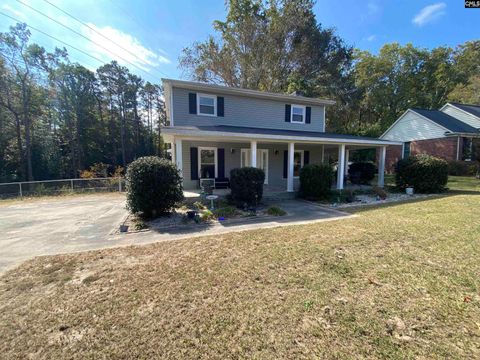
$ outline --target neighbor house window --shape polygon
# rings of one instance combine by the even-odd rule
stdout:
[[[292,105],[291,108],[291,122],[294,123],[305,123],[305,116],[306,108],[305,106],[297,105]]]
[[[462,160],[466,161],[470,161],[472,160],[473,150],[473,139],[471,138],[464,137],[463,139],[462,156]]]
[[[199,164],[200,178],[217,178],[217,148],[199,148],[199,159],[198,157]]]
[[[199,94],[198,94],[197,102],[198,110],[197,108],[197,113],[201,115],[214,116],[216,116],[216,109],[217,97],[213,95]]]
[[[303,150],[297,150],[295,151],[294,152],[294,177],[299,177],[300,173],[300,169],[304,166],[304,154]]]
[[[410,142],[405,142],[403,148],[403,158],[405,159],[409,157],[410,155]]]

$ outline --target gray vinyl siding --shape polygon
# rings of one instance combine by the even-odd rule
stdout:
[[[411,111],[409,111],[386,133],[380,139],[405,142],[428,139],[441,138],[445,136],[446,129],[423,117]]]
[[[280,129],[321,132],[324,131],[324,106],[311,106],[311,124],[300,124],[285,122],[285,106],[286,102],[233,95],[225,95],[220,93],[202,92],[202,93],[215,95],[224,97],[224,117],[214,117],[198,115],[189,113],[189,101],[188,94],[198,92],[180,88],[173,87],[173,112],[174,126],[207,126],[218,125],[241,126],[261,128]]]
[[[476,117],[447,104],[445,108],[441,111],[469,125],[475,128],[480,128],[480,119]]]
[[[231,169],[240,167],[241,163],[241,148],[250,148],[250,143],[244,143],[209,142],[201,141],[190,141],[184,140],[182,143],[184,188],[188,190],[198,189],[199,180],[191,180],[191,172],[190,147],[213,147],[225,149],[225,176],[229,178]],[[258,142],[257,149],[268,149],[268,181],[268,186],[286,190],[287,186],[287,179],[283,178],[284,151],[287,150],[287,144],[263,143]],[[310,164],[320,164],[322,161],[322,145],[298,145],[294,146],[296,150],[308,150],[310,153]],[[298,179],[294,179],[294,186],[298,190]],[[278,154],[275,156],[275,150],[278,150]],[[232,155],[231,148],[235,149]]]

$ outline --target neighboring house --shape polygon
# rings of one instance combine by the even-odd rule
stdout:
[[[252,166],[262,168],[265,172],[267,189],[291,192],[298,188],[298,180],[300,169],[306,164],[338,161],[339,173],[345,174],[350,150],[366,148],[379,148],[379,185],[383,186],[384,164],[386,146],[399,143],[379,139],[329,133],[325,132],[326,110],[335,101],[310,98],[301,96],[279,94],[193,82],[168,79],[163,79],[167,115],[169,126],[161,128],[165,141],[172,144],[171,152],[173,161],[182,172],[184,189],[198,189],[203,179],[214,179],[217,187],[228,184],[230,170],[237,167]],[[337,182],[337,188],[342,189],[344,184],[342,175]]]
[[[404,145],[389,147],[386,158],[386,165],[387,171],[392,171],[395,164],[399,159],[418,154],[425,153],[446,159],[448,161],[470,161],[475,160],[475,148],[480,148],[480,106],[454,103],[448,103],[439,110],[430,110],[414,108],[408,110],[398,118],[395,122],[380,138],[386,140],[401,142]]]

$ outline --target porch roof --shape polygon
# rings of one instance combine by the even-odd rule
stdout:
[[[252,139],[268,141],[283,141],[306,142],[319,143],[342,144],[383,146],[384,145],[402,145],[402,143],[374,138],[343,134],[305,131],[261,128],[244,127],[238,126],[217,125],[219,126],[185,126],[163,127],[162,132],[167,135],[194,138],[222,138],[234,140],[242,140],[247,141]]]

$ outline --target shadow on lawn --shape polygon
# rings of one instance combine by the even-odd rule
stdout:
[[[463,195],[480,196],[480,191],[464,190],[449,190],[445,192],[438,194],[432,194],[428,197],[416,198],[412,198],[411,200],[407,200],[395,202],[377,204],[373,205],[365,206],[360,205],[357,207],[352,207],[343,209],[341,210],[349,213],[356,214],[378,209],[382,208],[387,208],[409,204],[425,202],[449,197]]]

